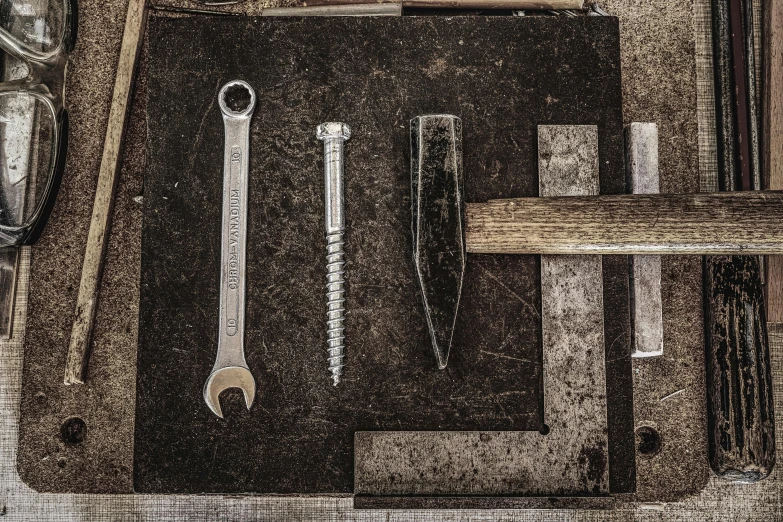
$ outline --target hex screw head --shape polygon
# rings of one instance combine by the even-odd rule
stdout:
[[[316,136],[319,140],[336,139],[348,140],[351,136],[351,129],[347,124],[340,122],[326,122],[317,126],[316,132]]]

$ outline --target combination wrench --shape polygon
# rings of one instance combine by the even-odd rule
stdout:
[[[214,414],[223,419],[219,398],[220,394],[228,388],[238,388],[242,390],[247,408],[252,407],[257,386],[245,360],[244,347],[245,296],[245,278],[249,133],[250,121],[256,101],[254,90],[245,82],[237,80],[225,84],[217,96],[224,123],[225,134],[222,221],[220,294],[218,348],[215,364],[205,384],[203,392],[204,400]]]

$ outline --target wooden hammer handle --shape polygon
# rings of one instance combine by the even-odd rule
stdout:
[[[466,207],[466,243],[468,252],[507,254],[755,254],[783,252],[783,191],[761,191],[755,192],[592,196],[496,200],[485,203],[468,203]]]

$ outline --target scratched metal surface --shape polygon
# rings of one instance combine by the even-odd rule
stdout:
[[[648,520],[679,521],[702,520],[783,520],[783,488],[780,467],[767,480],[754,486],[735,487],[712,478],[700,494],[683,502],[660,505],[621,505],[614,512],[568,511],[480,511],[354,512],[349,498],[307,498],[303,499],[164,496],[98,495],[43,495],[30,490],[20,481],[15,469],[19,413],[18,406],[21,393],[22,339],[26,309],[30,258],[28,252],[22,257],[14,336],[11,341],[0,343],[0,514],[11,520],[93,521],[116,520],[180,520],[190,518],[209,520],[450,520],[514,520],[529,521],[552,520]],[[710,71],[708,38],[709,24],[704,11],[710,0],[696,0],[697,66],[700,102],[710,96],[705,71]],[[783,328],[777,327],[770,335],[778,433],[783,433]],[[709,132],[710,116],[702,107],[711,106],[711,102],[700,103],[699,161],[703,191],[709,187],[715,134]],[[613,4],[627,10],[639,5],[639,0],[616,0]],[[118,42],[119,36],[104,35],[95,44],[98,48],[113,38]],[[161,4],[198,4],[176,0],[159,0]],[[100,3],[82,0],[82,9]],[[125,5],[124,0],[110,0],[113,7]],[[121,19],[108,32],[117,33]],[[778,452],[783,452],[782,438],[778,437]],[[686,0],[677,4],[691,4]]]
[[[609,430],[607,424],[607,382],[605,366],[595,362],[605,360],[603,267],[601,256],[541,256],[541,323],[544,350],[542,367],[545,435],[535,431],[485,432],[363,431],[355,433],[354,490],[355,495],[385,496],[396,495],[605,495],[609,493]],[[539,195],[544,196],[595,195],[599,193],[598,129],[591,125],[538,125]]]

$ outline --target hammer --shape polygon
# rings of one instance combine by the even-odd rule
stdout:
[[[765,191],[677,194],[545,197],[496,200],[480,203],[465,203],[464,198],[461,122],[458,117],[447,115],[418,116],[411,123],[413,261],[424,304],[424,310],[438,366],[443,370],[447,365],[457,319],[468,253],[501,254],[633,254],[741,255],[738,260],[756,260],[752,255],[783,251],[783,234],[779,225],[783,216],[783,191]],[[762,456],[735,455],[732,449],[742,441],[726,440],[723,449],[723,477],[745,481],[759,480],[768,474],[774,462],[774,429],[764,422],[746,423],[741,416],[721,427],[720,433],[736,433],[750,440],[763,440],[766,453]],[[766,397],[772,388],[768,377],[754,386],[744,371],[729,367],[720,369],[719,376],[726,383],[741,382],[746,398]],[[574,180],[583,185],[579,172],[568,173],[568,182],[549,179],[549,194],[576,194]],[[756,365],[769,369],[768,352],[760,349]],[[726,401],[710,388],[712,402]],[[744,283],[735,277],[729,283],[736,286]],[[758,410],[764,413],[771,412],[771,407]],[[750,292],[746,284],[741,292]]]
[[[412,226],[415,270],[423,298],[426,318],[438,365],[442,369],[446,367],[457,317],[467,254],[631,254],[747,255],[783,253],[783,191],[763,191],[708,193],[580,196],[519,198],[470,203],[464,201],[461,120],[451,115],[418,116],[411,122],[412,170]]]

